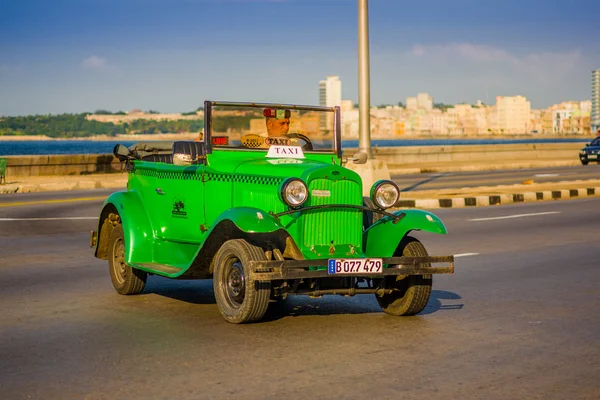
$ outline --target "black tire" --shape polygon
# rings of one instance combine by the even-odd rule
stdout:
[[[391,315],[398,316],[408,316],[420,313],[426,306],[430,297],[432,286],[432,275],[412,275],[403,277],[386,276],[384,283],[386,288],[392,288],[396,289],[392,293],[381,296],[375,295],[378,302],[384,312]],[[407,236],[400,244],[395,256],[427,256],[428,254],[422,243],[413,237]]]
[[[580,160],[583,166],[584,165],[588,165],[589,161],[587,159],[585,160]]]
[[[109,255],[108,259],[109,265],[109,271],[112,283],[115,289],[119,294],[126,295],[131,295],[141,293],[145,286],[147,278],[147,272],[131,267],[125,263],[124,237],[122,225],[118,223],[114,228],[109,237]]]
[[[254,246],[242,239],[234,239],[224,243],[216,254],[213,278],[213,284],[216,301],[220,312],[228,322],[237,324],[258,321],[263,317],[268,308],[271,291],[269,282],[255,280],[253,271],[249,267],[248,262],[253,261],[266,260],[265,253],[260,247]]]

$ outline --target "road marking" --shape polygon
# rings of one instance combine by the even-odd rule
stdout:
[[[464,253],[460,254],[455,254],[454,256],[455,258],[462,257],[473,256],[481,254],[479,253]]]
[[[0,218],[0,221],[43,221],[64,220],[96,220],[99,218],[97,217],[57,217],[53,218]]]
[[[56,203],[76,202],[91,201],[104,200],[108,197],[103,196],[101,197],[90,197],[78,198],[66,199],[44,200],[32,201],[24,202],[0,203],[0,207],[28,206],[29,205],[51,204]]]
[[[518,218],[534,216],[549,215],[554,214],[558,214],[561,212],[559,211],[554,211],[550,212],[534,213],[512,215],[497,217],[492,217],[484,218],[470,219],[467,221],[483,221],[496,220],[507,219]]]
[[[551,174],[545,173],[547,174],[537,174],[533,176],[538,177],[555,177],[560,175],[558,173],[552,174]]]

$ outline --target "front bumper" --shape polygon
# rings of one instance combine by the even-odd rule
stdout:
[[[295,279],[314,278],[341,277],[355,277],[378,278],[390,275],[416,275],[439,274],[454,274],[454,256],[438,256],[406,257],[396,257],[382,258],[383,263],[389,266],[383,269],[381,273],[330,274],[327,272],[328,259],[306,260],[286,260],[264,261],[254,261],[250,262],[250,268],[254,271],[256,280],[263,281]],[[429,264],[446,263],[447,265],[439,267],[433,267]],[[312,268],[324,268],[316,270]]]

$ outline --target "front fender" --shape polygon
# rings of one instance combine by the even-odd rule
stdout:
[[[439,234],[446,234],[447,230],[440,218],[433,214],[422,210],[403,210],[392,213],[398,215],[401,213],[407,214],[395,225],[390,217],[385,217],[378,221],[366,230],[363,234],[363,247],[367,257],[392,257],[400,241],[412,230],[421,230]]]
[[[269,233],[285,228],[276,218],[265,212],[257,208],[249,207],[238,207],[234,208],[231,208],[219,215],[212,225],[213,230],[221,222],[225,220],[230,220],[237,228],[246,233]]]
[[[134,264],[148,262],[152,262],[153,247],[152,245],[154,236],[147,212],[137,191],[126,191],[122,192],[116,192],[110,195],[103,204],[101,215],[99,222],[98,234],[100,238],[96,252],[97,257],[108,253],[108,239],[110,232],[101,232],[108,227],[105,221],[109,214],[115,212],[119,214],[124,234],[124,239],[126,262],[129,264]]]

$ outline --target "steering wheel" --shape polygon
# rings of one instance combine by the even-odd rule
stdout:
[[[285,137],[299,139],[303,141],[304,143],[305,144],[301,145],[301,149],[304,151],[312,151],[313,147],[312,143],[309,138],[305,135],[297,133],[289,133],[285,135],[287,136]]]

